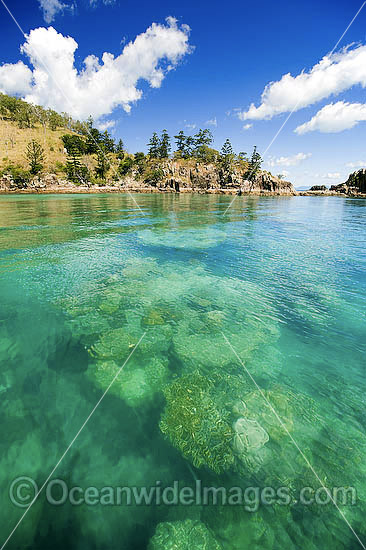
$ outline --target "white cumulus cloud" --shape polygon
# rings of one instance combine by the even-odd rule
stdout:
[[[268,161],[268,165],[272,167],[279,166],[286,166],[286,167],[298,165],[301,162],[311,157],[311,153],[306,153],[300,152],[292,156],[286,157],[283,156],[278,158],[272,158]]]
[[[178,26],[175,18],[169,17],[166,24],[153,23],[145,32],[137,36],[133,42],[128,43],[117,57],[110,53],[103,53],[101,61],[93,54],[85,58],[83,70],[78,71],[75,65],[75,52],[79,46],[71,36],[64,36],[52,27],[46,28],[41,27],[30,31],[20,51],[28,56],[32,71],[23,63],[0,65],[0,92],[12,94],[20,94],[26,101],[59,111],[66,111],[76,118],[85,119],[90,115],[97,119],[112,112],[117,107],[122,106],[125,111],[129,112],[132,104],[142,98],[142,91],[137,87],[140,80],[145,80],[154,88],[159,88],[167,73],[174,68],[184,55],[191,52],[189,41],[189,27],[185,25]]]
[[[21,61],[19,61],[15,64],[4,64],[0,66],[0,92],[6,93],[10,95],[18,94],[25,95],[31,91],[31,87],[32,71]]]
[[[303,72],[294,77],[290,73],[283,75],[279,81],[269,83],[265,88],[261,97],[261,104],[258,108],[252,103],[247,111],[242,111],[238,113],[240,120],[255,119],[269,119],[276,115],[287,112],[296,111],[313,104],[332,95],[338,94],[356,85],[366,86],[366,45],[362,45],[355,47],[346,47],[339,52],[327,55],[308,72]]]
[[[335,133],[352,128],[360,122],[366,120],[366,104],[356,103],[350,103],[342,101],[329,104],[325,106],[314,115],[311,120],[299,126],[295,130],[296,133],[301,135],[316,130],[323,133]]]
[[[244,125],[243,124],[243,129],[247,131],[248,130],[251,128],[252,128],[253,124],[249,123],[248,123]]]

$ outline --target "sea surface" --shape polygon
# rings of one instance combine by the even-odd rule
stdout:
[[[174,550],[356,549],[366,545],[366,374],[366,200],[330,197],[236,197],[212,195],[0,195],[0,547],[12,549],[127,550]],[[222,488],[216,497],[198,498],[198,488]],[[152,502],[138,502],[144,487]],[[334,488],[349,489],[344,501]],[[273,498],[263,499],[264,487]]]

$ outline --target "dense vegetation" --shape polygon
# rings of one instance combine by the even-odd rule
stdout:
[[[212,163],[225,172],[229,172],[235,168],[241,168],[246,179],[253,181],[261,167],[262,159],[255,146],[250,159],[245,152],[235,153],[229,139],[225,141],[220,151],[213,148],[213,137],[210,129],[201,129],[194,135],[186,135],[182,129],[172,138],[165,129],[160,136],[154,131],[147,145],[147,154],[140,152],[133,154],[127,152],[121,139],[117,142],[106,129],[103,133],[95,127],[91,117],[85,122],[76,121],[66,113],[62,113],[29,104],[23,100],[0,94],[0,116],[3,121],[8,121],[22,129],[42,128],[45,136],[47,131],[53,132],[64,130],[59,136],[57,148],[60,152],[60,160],[52,167],[55,172],[62,175],[76,184],[104,184],[107,179],[119,180],[130,174],[156,186],[163,177],[162,162],[170,158],[184,162],[189,160],[204,164]],[[0,174],[10,174],[15,182],[21,186],[31,178],[45,171],[45,156],[47,149],[36,139],[32,138],[27,144],[21,163],[7,162],[7,156],[2,159],[5,164],[0,170]],[[54,151],[54,146],[49,146],[50,150]]]

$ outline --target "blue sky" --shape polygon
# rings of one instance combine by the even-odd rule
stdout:
[[[26,41],[1,4],[0,90],[20,95],[48,106],[83,114],[92,109],[102,125],[113,120],[111,130],[115,137],[122,137],[129,151],[144,150],[151,133],[166,128],[172,136],[181,128],[190,133],[201,127],[211,127],[217,149],[229,136],[236,151],[250,151],[255,143],[263,153],[293,107],[293,95],[305,98],[268,151],[264,166],[274,173],[284,173],[295,185],[330,184],[344,181],[349,172],[366,161],[365,140],[366,117],[365,96],[366,5],[339,45],[329,67],[321,66],[314,77],[288,82],[280,79],[289,72],[295,79],[303,70],[307,74],[334,47],[361,5],[359,1],[262,2],[258,4],[231,0],[224,2],[137,2],[118,0],[106,3],[101,0],[30,0],[26,2],[14,0],[8,6],[26,34],[33,31],[32,38],[22,54],[19,47]],[[76,71],[82,71],[84,59],[91,54],[99,58],[99,64],[93,61],[90,68],[91,79],[80,80],[78,86],[85,88],[76,92],[70,83],[74,77],[69,59],[57,60],[69,47]],[[47,59],[47,68],[65,91],[66,99],[52,83],[34,88],[34,75],[34,58]],[[141,40],[131,48],[128,61],[124,58],[99,74],[102,53],[108,52],[117,58],[125,46],[139,36]],[[272,95],[259,112],[263,90],[271,82],[279,83]],[[56,30],[53,34],[46,31],[37,34],[34,30],[51,26]],[[114,104],[102,99],[116,96]],[[177,22],[165,20],[168,16],[176,18]],[[153,22],[159,26],[148,32]],[[43,68],[35,60],[38,72]],[[144,69],[138,66],[143,57]],[[349,51],[341,50],[350,44]],[[255,110],[248,111],[252,103]]]

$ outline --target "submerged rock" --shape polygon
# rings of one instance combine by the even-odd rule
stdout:
[[[167,367],[167,361],[155,358],[150,358],[143,362],[139,362],[131,359],[121,371],[121,365],[117,365],[116,361],[100,361],[89,366],[87,373],[89,378],[102,390],[106,390],[112,382],[114,380],[109,392],[124,400],[130,407],[139,407],[153,402],[157,395],[167,383],[169,379],[169,371]]]
[[[240,456],[244,454],[255,452],[266,444],[269,440],[268,434],[260,425],[256,420],[252,420],[247,418],[241,417],[234,423],[233,427],[235,434],[233,442],[234,451]]]
[[[167,402],[160,424],[160,428],[163,433],[180,452],[198,468],[206,466],[218,473],[222,472],[232,467],[234,463],[234,455],[231,447],[231,443],[234,433],[228,421],[227,416],[216,401],[213,382],[197,373],[180,378],[165,388],[164,392]]]
[[[165,522],[158,524],[156,531],[149,543],[148,550],[221,550],[222,548],[211,531],[201,521],[188,519],[183,521],[169,522]]]

